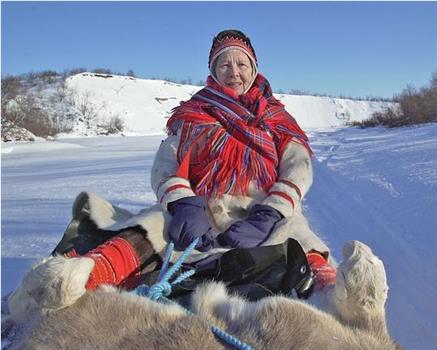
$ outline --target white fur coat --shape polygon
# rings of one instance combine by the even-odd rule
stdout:
[[[281,243],[290,238],[296,239],[306,251],[314,249],[324,253],[329,252],[327,245],[311,230],[307,221],[302,212],[302,201],[312,183],[313,176],[310,156],[304,146],[291,141],[286,148],[280,162],[278,178],[293,183],[296,187],[291,187],[282,182],[275,183],[272,188],[275,192],[282,192],[293,199],[294,207],[282,197],[277,195],[269,195],[256,189],[251,185],[248,196],[233,196],[226,194],[220,198],[213,198],[208,201],[208,212],[211,224],[215,227],[217,233],[222,232],[234,222],[245,218],[251,206],[257,203],[261,203],[269,205],[281,212],[284,217],[275,227],[272,233],[262,245],[272,245]],[[168,203],[183,197],[196,195],[189,187],[188,180],[175,176],[178,166],[176,155],[178,136],[169,136],[161,145],[157,153],[152,169],[151,182],[158,199],[158,204],[134,214],[117,207],[95,194],[89,193],[81,193],[75,201],[73,213],[82,209],[77,207],[77,203],[84,204],[83,197],[88,196],[87,202],[90,217],[99,228],[107,230],[119,230],[126,227],[140,225],[147,231],[149,239],[158,253],[162,254],[168,242],[167,227],[172,218],[166,209]],[[202,259],[210,255],[226,253],[227,248],[217,248],[205,253],[195,251],[190,258],[192,262]]]

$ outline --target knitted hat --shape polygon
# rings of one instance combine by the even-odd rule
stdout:
[[[229,30],[225,30],[221,32],[214,37],[209,57],[208,66],[211,69],[215,61],[221,53],[231,49],[237,49],[241,50],[247,54],[255,68],[257,67],[257,60],[255,52],[253,48],[250,40],[245,34],[240,31],[231,29]]]

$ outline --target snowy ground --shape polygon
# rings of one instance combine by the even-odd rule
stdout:
[[[387,309],[390,332],[407,349],[433,349],[437,343],[437,214],[437,124],[426,126],[388,130],[379,128],[363,130],[356,129],[314,130],[309,133],[315,153],[314,165],[315,182],[304,204],[312,227],[328,241],[337,259],[341,260],[341,248],[346,240],[357,239],[367,243],[385,263],[390,288]],[[49,254],[55,246],[69,220],[72,201],[81,190],[95,192],[128,210],[137,211],[153,203],[155,199],[149,184],[151,164],[162,136],[142,137],[71,138],[58,142],[38,142],[30,144],[2,144],[2,278],[2,297],[16,287],[25,269],[36,260]]]

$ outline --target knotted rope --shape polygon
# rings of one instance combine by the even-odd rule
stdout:
[[[196,238],[169,269],[169,264],[174,248],[173,242],[170,242],[165,254],[163,264],[156,283],[150,286],[144,284],[137,287],[133,292],[140,296],[145,296],[155,301],[160,301],[166,303],[175,303],[175,302],[167,298],[171,293],[172,286],[180,283],[195,273],[194,269],[189,270],[180,274],[173,282],[169,282],[170,278],[181,268],[183,264],[197,244],[200,238]],[[254,350],[251,346],[245,343],[218,327],[210,323],[211,331],[219,338],[231,346],[239,350]],[[190,316],[196,316],[193,312],[180,305]]]

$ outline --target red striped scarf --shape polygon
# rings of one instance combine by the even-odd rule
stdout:
[[[189,180],[196,195],[219,196],[225,193],[234,194],[248,194],[249,182],[254,181],[258,189],[267,191],[276,180],[280,158],[285,147],[291,141],[301,143],[311,152],[307,137],[295,120],[285,109],[282,103],[273,97],[269,82],[259,73],[248,93],[239,96],[231,89],[218,84],[209,76],[207,86],[198,92],[189,100],[176,107],[167,124],[168,132],[174,134],[182,127],[181,137],[178,149],[178,162],[188,164],[188,171],[185,175]]]

